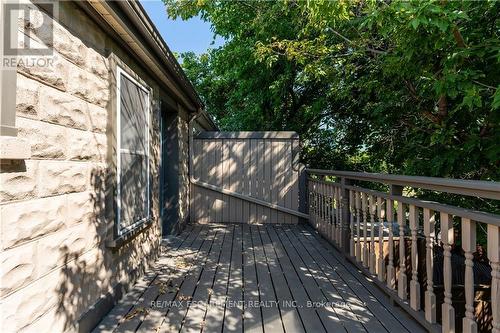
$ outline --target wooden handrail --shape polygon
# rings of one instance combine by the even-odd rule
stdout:
[[[437,202],[424,200],[402,196],[400,196],[364,188],[357,186],[346,185],[345,188],[353,191],[365,193],[369,195],[373,195],[380,198],[389,199],[407,204],[418,206],[418,207],[431,209],[435,211],[443,211],[450,214],[467,218],[479,222],[500,226],[500,215],[474,210],[467,209],[449,205],[443,204]],[[338,186],[342,185],[337,182],[332,182],[309,178],[308,180],[320,183]]]
[[[293,215],[302,218],[309,219],[309,215],[298,211],[275,204],[265,201],[243,194],[231,191],[211,184],[206,183],[196,179],[192,179],[191,182],[193,184],[207,189],[213,191],[217,192],[240,199],[245,201],[250,202],[266,207],[285,213]]]
[[[358,180],[375,182],[393,185],[405,186],[438,191],[449,193],[500,200],[500,182],[488,181],[466,180],[445,178],[416,176],[394,175],[377,173],[357,172],[331,170],[311,169],[306,169],[306,172],[311,175],[328,176],[335,176],[353,180]]]

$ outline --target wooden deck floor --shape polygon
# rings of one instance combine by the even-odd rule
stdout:
[[[259,332],[423,332],[422,328],[399,308],[390,305],[383,293],[308,226],[259,226],[237,225],[212,226],[192,225],[167,245],[155,269],[145,276],[99,324],[95,331],[100,332]]]

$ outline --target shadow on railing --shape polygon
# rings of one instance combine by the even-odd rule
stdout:
[[[309,169],[308,174],[308,194],[309,220],[319,233],[337,247],[367,275],[372,276],[377,285],[386,291],[389,297],[406,310],[431,331],[454,332],[500,332],[500,215],[423,200],[407,195],[415,189],[421,189],[494,200],[500,200],[500,182],[472,181],[425,177],[417,177]],[[389,191],[384,192],[367,189],[366,182],[389,185]]]

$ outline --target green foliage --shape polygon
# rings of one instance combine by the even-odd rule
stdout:
[[[294,130],[300,134],[304,145],[302,157],[310,167],[390,172],[407,174],[474,179],[500,180],[500,1],[332,1],[326,0],[304,1],[259,1],[165,0],[169,16],[187,18],[198,15],[212,24],[213,31],[227,40],[226,44],[203,55],[183,54],[183,67],[204,99],[208,109],[223,130]]]

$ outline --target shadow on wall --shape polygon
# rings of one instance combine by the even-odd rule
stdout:
[[[118,129],[109,125],[117,121],[109,111],[108,113],[107,140],[107,153],[98,160],[106,161],[105,165],[97,165],[90,171],[90,184],[87,210],[80,218],[89,228],[79,241],[92,242],[91,250],[76,251],[70,246],[60,247],[60,254],[64,259],[64,266],[61,271],[60,283],[57,288],[58,302],[56,313],[57,320],[61,322],[64,330],[86,332],[92,330],[115,303],[148,268],[149,263],[157,257],[159,245],[159,228],[154,224],[117,249],[106,248],[106,242],[114,232],[115,225],[116,189],[116,138],[115,133],[119,133]],[[158,182],[153,180],[158,178],[158,121],[156,112],[152,112],[150,132],[150,176],[151,181],[150,198],[154,198],[153,194],[158,193]],[[122,177],[132,180],[137,179],[140,168],[122,170]],[[151,218],[157,222],[158,203],[151,199]],[[122,195],[127,198],[134,197],[134,186],[122,188]],[[110,100],[115,98],[116,85],[110,84]],[[113,71],[108,68],[111,78],[110,83],[117,81]],[[104,299],[104,303],[96,304]]]
[[[113,194],[113,190],[108,190],[106,184],[115,179],[114,174],[101,169],[94,169],[91,176],[92,192],[88,199],[93,209],[86,215],[81,218],[88,220],[89,231],[83,237],[92,237],[93,249],[83,253],[72,251],[70,247],[65,246],[60,249],[61,255],[64,259],[64,266],[61,272],[61,281],[56,291],[59,297],[57,311],[57,318],[63,322],[64,330],[87,332],[94,328],[105,314],[115,303],[116,299],[112,299],[107,293],[112,293],[118,300],[148,268],[148,262],[146,256],[152,260],[157,257],[157,249],[155,240],[159,235],[159,231],[148,228],[119,248],[115,250],[106,247],[106,240],[107,228],[112,228],[114,219],[109,217],[111,208],[106,206],[106,202],[110,202],[108,196]],[[95,304],[105,295],[105,304]]]
[[[109,260],[106,260],[105,246],[106,224],[104,203],[105,191],[105,176],[103,170],[92,170],[92,181],[93,193],[89,195],[89,201],[92,205],[93,209],[91,213],[87,216],[82,217],[89,221],[88,226],[92,229],[88,231],[87,235],[93,235],[92,243],[97,245],[87,253],[74,252],[66,246],[62,247],[60,251],[64,259],[64,266],[61,272],[62,277],[57,291],[59,299],[57,311],[57,317],[63,321],[65,330],[76,330],[78,325],[78,320],[83,313],[97,301],[97,296],[110,290],[109,282],[111,277],[112,271]]]
[[[277,141],[262,139],[257,140],[239,139],[210,140],[194,138],[193,161],[194,177],[200,181],[288,208],[300,208],[301,194],[304,184],[304,173],[298,163],[295,149],[291,141]],[[294,217],[277,211],[199,187],[194,187],[194,205],[193,214],[196,221],[204,223],[209,222],[247,222],[254,223],[258,221],[263,223],[292,222]]]
[[[76,228],[71,227],[71,243],[64,240],[59,249],[56,273],[51,271],[57,280],[52,282],[58,287],[46,287],[47,299],[50,299],[50,311],[44,312],[37,318],[28,318],[32,322],[29,327],[39,326],[47,322],[52,331],[89,331],[99,318],[81,320],[101,296],[109,292],[114,292],[113,288],[120,282],[132,282],[147,268],[146,255],[151,254],[147,259],[153,259],[158,248],[159,231],[156,226],[145,231],[116,251],[106,248],[105,239],[110,233],[114,224],[114,215],[116,140],[114,124],[117,120],[109,111],[111,102],[115,99],[116,87],[113,83],[117,79],[112,77],[110,54],[114,42],[104,38],[105,32],[99,31],[94,21],[79,9],[74,3],[61,2],[61,16],[67,20],[61,23],[61,31],[66,30],[67,36],[71,37],[69,44],[75,39],[97,37],[92,41],[81,40],[84,45],[76,44],[83,50],[93,50],[106,59],[105,64],[109,75],[106,79],[102,77],[96,81],[105,82],[104,86],[109,88],[109,98],[106,102],[104,95],[90,96],[101,88],[89,86],[93,81],[85,76],[97,75],[94,69],[83,68],[82,63],[75,64],[65,50],[56,49],[59,59],[65,64],[63,69],[74,70],[88,87],[83,84],[73,91],[64,91],[86,103],[101,106],[108,111],[106,132],[107,148],[106,152],[99,152],[98,134],[89,130],[95,127],[91,117],[85,143],[81,153],[66,158],[64,151],[57,161],[83,165],[80,174],[90,175],[90,184],[79,190],[84,192],[75,193],[64,187],[63,180],[55,193],[61,197],[88,196],[85,200],[79,200],[78,205],[71,205],[68,215],[77,219]],[[152,112],[151,141],[151,179],[158,179],[158,146],[156,113]],[[34,78],[42,84],[49,86],[52,73],[42,69],[33,67],[31,72],[19,67],[18,73]],[[22,161],[7,167],[2,166],[1,172],[26,172],[30,162]],[[132,59],[123,51],[116,50],[123,59],[132,63]],[[158,211],[157,203],[153,199],[152,206],[153,212]],[[40,259],[44,265],[45,256],[52,255],[41,252]],[[157,182],[153,181],[153,193],[157,193]],[[51,160],[49,156],[42,155],[39,160]],[[94,61],[85,58],[86,52],[82,52],[83,61]],[[60,126],[72,127],[72,124],[61,123]],[[71,23],[71,28],[64,26],[63,23]],[[39,36],[40,31],[34,31],[34,35]],[[49,45],[55,49],[58,45]],[[63,113],[57,117],[66,117]],[[53,39],[58,41],[66,39]],[[100,153],[104,156],[96,156]]]

